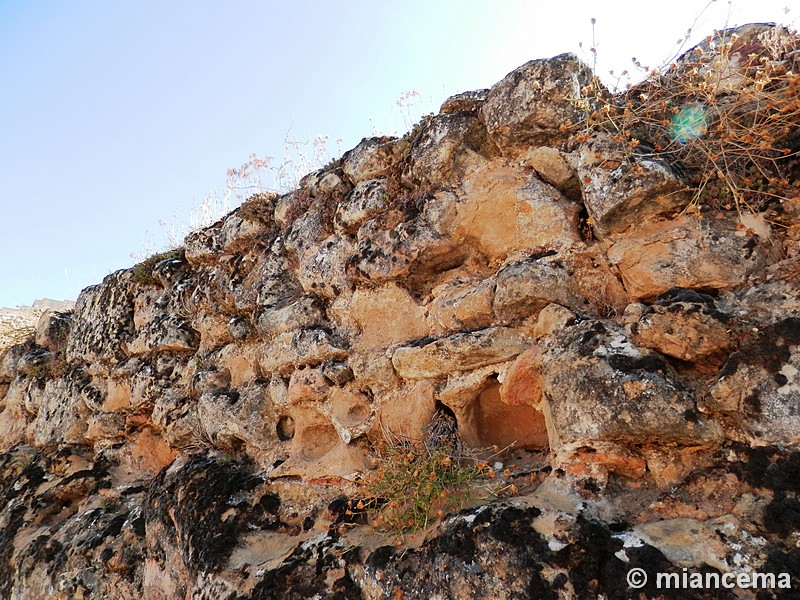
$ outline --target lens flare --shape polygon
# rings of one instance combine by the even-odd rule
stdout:
[[[672,136],[674,140],[681,143],[685,143],[706,133],[708,125],[708,117],[706,109],[702,106],[698,104],[694,104],[685,107],[677,114],[673,116],[671,126]]]

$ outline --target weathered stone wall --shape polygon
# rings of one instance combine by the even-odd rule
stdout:
[[[523,64],[491,89],[454,96],[411,137],[365,139],[332,168],[308,175],[290,195],[257,195],[218,223],[187,238],[177,257],[158,262],[144,278],[136,268],[115,273],[82,292],[72,314],[52,313],[40,321],[35,338],[4,353],[0,368],[0,596],[15,598],[536,598],[637,597],[624,581],[628,568],[785,571],[798,586],[798,455],[791,450],[800,440],[800,320],[796,220],[800,198],[789,198],[743,225],[735,212],[701,207],[700,218],[683,212],[692,197],[670,165],[626,154],[601,130],[576,138],[570,125],[583,118],[574,101],[593,74],[571,54]],[[455,415],[461,439],[470,447],[509,447],[496,474],[521,491],[518,496],[470,509],[395,549],[345,510],[359,476],[370,469],[365,443],[389,432],[419,440],[434,414],[445,407]]]
[[[71,301],[57,301],[46,299],[33,301],[32,306],[21,306],[14,308],[0,308],[0,352],[24,340],[36,327],[42,315],[48,311],[67,312],[73,309],[75,303]]]

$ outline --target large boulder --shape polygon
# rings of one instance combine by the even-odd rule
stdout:
[[[594,442],[614,442],[626,445],[653,444],[676,444],[693,445],[712,444],[720,438],[720,430],[698,414],[693,394],[682,384],[669,364],[653,351],[637,348],[623,330],[598,320],[582,320],[565,326],[550,337],[541,359],[543,411],[547,419],[551,448],[555,452],[563,445],[585,444],[591,447]]]
[[[608,133],[600,132],[584,143],[570,157],[581,185],[583,201],[597,233],[602,237],[634,227],[660,216],[669,216],[683,209],[692,198],[686,185],[673,171],[669,163],[664,160],[635,154],[620,143],[614,141]]]
[[[427,186],[431,188],[438,189],[459,183],[465,174],[484,164],[490,159],[499,156],[499,151],[488,135],[485,126],[476,115],[464,112],[457,112],[449,114],[441,114],[433,118],[414,141],[410,155],[410,162],[403,174],[403,181],[410,186]]]
[[[709,290],[726,290],[742,286],[751,274],[759,272],[766,264],[766,254],[758,236],[749,234],[739,228],[735,218],[709,215],[701,219],[685,216],[672,220],[645,224],[626,235],[614,238],[608,249],[608,259],[619,271],[626,289],[633,299],[653,299],[663,292],[675,287]]]
[[[593,75],[590,67],[581,61],[573,54],[565,53],[549,59],[540,59],[531,61],[509,73],[504,79],[492,87],[481,109],[481,113],[490,137],[506,157],[516,156],[532,146],[553,145],[567,137],[561,128],[576,123],[582,118],[581,110],[574,101],[581,97],[582,88],[591,84]]]
[[[134,304],[133,300],[135,284],[133,272],[124,270],[113,273],[104,278],[101,284],[88,287],[81,293],[76,304],[72,319],[71,331],[66,346],[66,356],[69,361],[97,362],[112,363],[120,361],[126,357],[125,345],[134,335]]]

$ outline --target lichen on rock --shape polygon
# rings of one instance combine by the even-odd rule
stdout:
[[[258,194],[216,224],[188,236],[182,249],[138,268],[119,271],[83,291],[72,312],[46,314],[30,337],[0,353],[0,596],[23,600],[46,598],[196,599],[336,598],[662,598],[653,581],[635,592],[624,577],[635,566],[649,573],[783,572],[798,587],[800,392],[800,303],[796,199],[754,204],[754,213],[697,200],[674,158],[638,152],[592,120],[580,98],[593,83],[591,70],[571,54],[527,63],[487,90],[458,94],[405,138],[367,138],[334,164],[305,177],[291,194]],[[462,488],[464,509],[448,515],[445,499],[393,534],[374,532],[385,497],[368,497],[364,483],[381,467],[372,449],[387,442],[410,467],[431,445],[431,421],[448,421],[448,459],[481,475]],[[753,63],[726,61],[726,78],[751,75]],[[727,84],[718,100],[734,101],[739,89]],[[790,48],[774,60],[796,60],[796,36]],[[683,590],[673,597],[723,597]],[[781,163],[796,170],[796,150]],[[752,51],[766,57],[767,47],[753,42]],[[780,28],[756,28],[747,38]]]

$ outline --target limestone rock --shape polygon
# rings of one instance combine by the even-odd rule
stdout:
[[[133,356],[145,354],[151,352],[192,352],[199,346],[199,335],[186,321],[177,315],[167,314],[162,314],[137,333],[127,345],[127,352]]]
[[[164,288],[169,288],[178,282],[187,271],[188,263],[184,257],[179,256],[175,258],[170,258],[157,262],[152,269],[152,277]]]
[[[437,378],[455,371],[465,371],[505,361],[521,353],[529,342],[525,335],[519,330],[503,327],[493,327],[466,333],[459,333],[436,340],[421,340],[416,346],[404,346],[396,349],[392,357],[392,363],[399,374],[403,377],[411,379]]]
[[[410,154],[410,164],[403,173],[403,181],[410,185],[424,185],[436,189],[441,189],[458,182],[470,171],[485,164],[489,159],[499,156],[499,151],[488,135],[485,127],[477,115],[466,112],[454,112],[433,117],[413,143]]]
[[[356,253],[356,246],[350,238],[331,235],[321,242],[319,246],[308,250],[297,273],[298,281],[306,293],[319,295],[328,298],[333,298],[350,289],[351,283],[348,267]]]
[[[430,421],[436,410],[435,385],[429,381],[416,381],[388,393],[381,404],[376,421],[377,426],[373,436],[380,441],[384,438],[384,430],[404,439],[415,440],[423,440],[425,435],[425,427]]]
[[[72,312],[46,311],[40,318],[37,326],[35,338],[35,343],[39,346],[47,348],[52,351],[60,351],[65,347],[70,328]]]
[[[400,161],[410,144],[405,140],[388,137],[374,137],[363,139],[355,148],[346,153],[343,158],[342,168],[345,174],[355,185],[368,180],[382,178]]]
[[[248,218],[243,218],[238,211],[230,214],[223,219],[220,231],[220,238],[219,243],[222,251],[226,253],[234,253],[244,249],[251,245],[254,239],[264,231],[264,227],[260,222],[252,220]]]
[[[186,260],[192,265],[199,265],[205,262],[212,262],[221,251],[222,245],[220,237],[221,223],[216,223],[210,227],[194,232],[187,236],[184,242],[184,251]]]
[[[682,518],[648,523],[640,525],[634,528],[633,532],[649,544],[658,549],[674,564],[681,567],[700,567],[707,565],[725,572],[731,568],[726,559],[728,549],[714,529],[705,524],[694,519]]]
[[[55,360],[54,353],[43,348],[34,348],[21,356],[15,368],[19,374],[31,377],[46,374]]]
[[[538,258],[533,258],[512,264],[499,271],[493,305],[493,310],[499,322],[506,325],[515,324],[529,317],[537,315],[539,311],[549,304],[553,303],[572,308],[581,307],[584,301],[574,291],[569,275],[561,261],[546,256]]]
[[[290,372],[296,368],[308,365],[317,365],[330,360],[342,360],[347,358],[348,354],[341,341],[334,339],[325,329],[315,328],[308,328],[293,332],[288,332],[278,335],[258,361],[260,372],[269,374],[276,373],[284,374]]]
[[[112,363],[125,358],[125,344],[134,333],[133,320],[133,275],[127,271],[119,271],[106,277],[101,284],[86,288],[79,297],[74,311],[70,334],[66,348],[67,361],[79,360],[87,362],[103,362]]]
[[[218,447],[233,449],[237,448],[237,444],[243,443],[253,447],[256,452],[274,447],[277,437],[275,426],[278,418],[265,387],[256,384],[235,390],[222,388],[204,394],[198,399],[197,410],[198,425],[202,436],[207,436],[211,443]]]
[[[97,393],[97,390],[90,385],[90,381],[84,371],[72,370],[67,377],[48,381],[45,385],[41,405],[38,410],[35,428],[35,441],[38,446],[46,446],[62,443],[83,444],[85,440],[89,411],[85,398]]]
[[[18,369],[18,364],[22,357],[30,350],[30,346],[25,344],[17,344],[4,351],[0,357],[0,381],[5,383],[13,381],[17,375]]]
[[[385,179],[373,179],[359,182],[347,196],[344,201],[339,204],[336,215],[336,221],[343,231],[351,234],[356,233],[361,225],[371,218],[379,215],[389,209],[389,200]]]
[[[477,113],[485,101],[489,91],[488,89],[481,89],[457,94],[446,99],[441,106],[439,112],[442,114],[446,114],[462,112],[471,113]]]
[[[590,445],[592,441],[608,441],[628,444],[659,443],[694,444],[713,444],[719,437],[719,429],[696,414],[694,397],[680,382],[669,365],[655,353],[635,347],[623,331],[600,321],[586,320],[564,328],[551,339],[541,359],[542,373],[543,410],[548,420],[551,448],[582,441]]]
[[[438,234],[430,225],[418,219],[413,221],[400,221],[378,217],[364,224],[358,231],[358,260],[357,265],[359,272],[374,282],[378,283],[407,278],[430,277],[430,272],[436,273],[450,269],[461,263],[464,257],[463,250],[454,241]]]
[[[788,317],[771,325],[759,328],[754,333],[755,338],[730,356],[720,372],[719,378],[710,391],[710,402],[706,409],[732,412],[743,429],[754,438],[780,445],[790,445],[800,441],[800,412],[798,408],[800,400],[800,317]]]
[[[259,333],[269,337],[288,332],[296,331],[304,328],[321,326],[325,323],[324,308],[319,298],[313,295],[305,295],[294,302],[281,308],[273,309],[267,309],[259,316],[256,326]]]
[[[464,443],[476,448],[485,448],[494,446],[498,448],[535,449],[547,448],[548,438],[544,416],[541,411],[529,404],[511,404],[504,401],[500,380],[508,368],[507,364],[496,364],[466,372],[453,373],[448,377],[446,385],[442,388],[439,395],[440,401],[452,410],[457,420],[459,434]]]
[[[674,287],[723,290],[737,287],[745,283],[750,275],[765,267],[765,254],[757,239],[738,231],[735,220],[722,217],[709,217],[698,220],[687,216],[670,221],[662,221],[641,227],[630,234],[616,239],[608,248],[609,261],[618,268],[627,291],[633,299],[651,299]]]
[[[525,351],[516,358],[507,371],[503,379],[500,389],[500,399],[509,406],[522,406],[527,405],[539,408],[542,400],[542,370],[541,365],[543,350],[540,346],[533,346]]]
[[[582,88],[592,82],[591,69],[572,54],[562,54],[550,59],[533,60],[511,72],[503,80],[492,87],[481,110],[481,114],[491,138],[506,157],[514,156],[532,146],[551,145],[566,136],[559,130],[561,126],[576,123],[581,117],[580,111],[570,99],[580,98]]]
[[[574,126],[591,73],[573,57],[564,55],[526,64],[488,91],[459,94],[403,139],[366,139],[342,159],[302,178],[299,188],[282,196],[259,194],[211,226],[190,235],[174,257],[116,273],[83,292],[69,319],[52,312],[41,319],[35,337],[24,327],[0,354],[0,597],[16,600],[350,598],[661,598],[652,576],[686,570],[785,573],[785,586],[797,587],[800,498],[800,271],[797,199],[774,200],[762,213],[737,215],[706,203],[690,216],[676,215],[687,200],[671,167],[631,148],[623,151],[587,122]],[[437,465],[466,467],[473,482],[437,492],[423,530],[374,534],[381,506],[393,508],[443,483],[439,474],[410,486],[426,449],[452,452]],[[730,41],[733,58],[718,63],[734,83],[747,59],[769,71],[797,63],[797,40],[777,28],[757,27]],[[0,311],[0,323],[19,328],[43,306]],[[631,590],[625,574],[642,567],[652,578],[641,590]],[[706,44],[692,55],[702,69],[719,47]],[[396,455],[399,476],[387,481],[388,454]],[[769,94],[792,92],[773,78]]]
[[[663,215],[670,215],[683,209],[692,198],[684,183],[672,171],[669,164],[662,160],[641,156],[628,152],[620,143],[614,142],[609,134],[600,133],[580,147],[572,157],[581,186],[584,203],[597,231],[603,238]]]
[[[480,329],[490,326],[493,322],[492,302],[494,297],[494,281],[489,279],[478,281],[459,281],[443,283],[432,290],[433,298],[429,305],[427,319],[431,332],[439,335],[456,331]]]
[[[638,346],[652,349],[681,360],[692,362],[706,360],[715,356],[725,358],[735,345],[731,330],[731,316],[717,309],[714,299],[707,295],[677,288],[660,295],[654,304],[646,308],[640,318],[631,328],[633,339]]]

